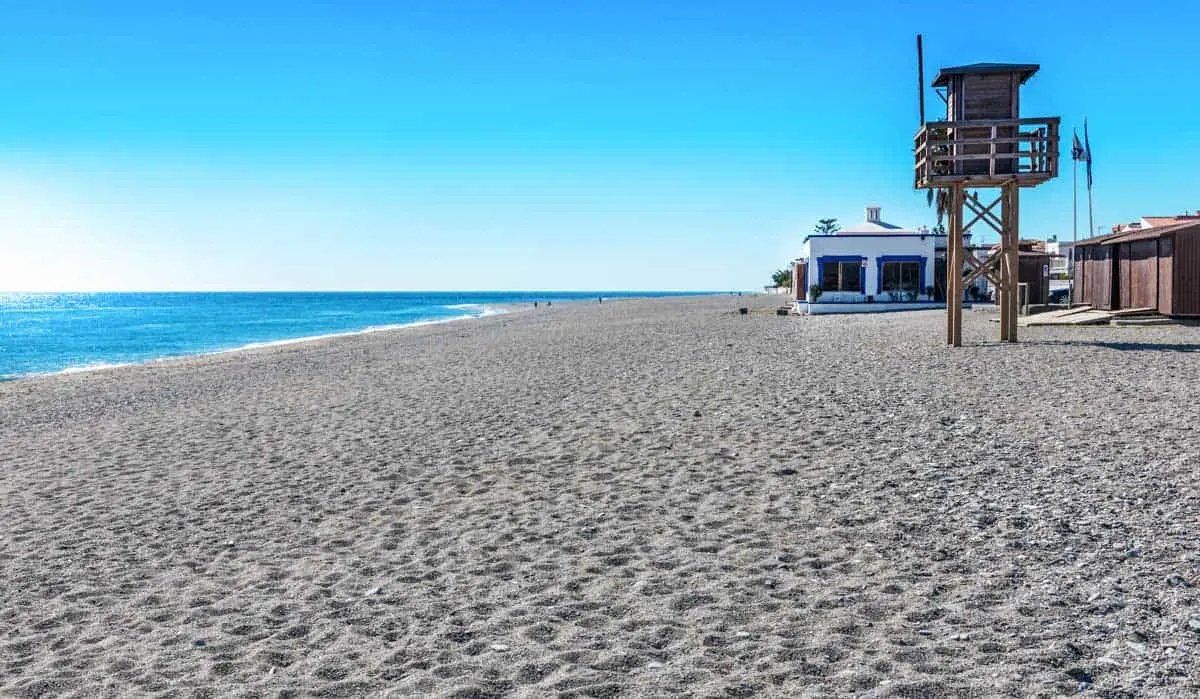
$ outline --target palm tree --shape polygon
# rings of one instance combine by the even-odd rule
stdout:
[[[790,287],[792,280],[792,271],[789,269],[779,269],[772,274],[772,279],[776,287]]]
[[[927,203],[931,208],[935,207],[936,200],[936,212],[938,225],[941,226],[943,220],[946,214],[949,210],[949,194],[948,190],[942,189],[927,189]]]
[[[837,233],[841,228],[836,218],[828,218],[826,219],[820,219],[814,227],[814,233],[818,235],[831,235]]]

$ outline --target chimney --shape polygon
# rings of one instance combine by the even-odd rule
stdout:
[[[866,209],[866,222],[877,224],[881,222],[880,215],[881,210],[879,206],[868,206]]]

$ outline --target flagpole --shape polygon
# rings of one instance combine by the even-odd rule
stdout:
[[[1088,193],[1088,207],[1089,237],[1095,235],[1096,228],[1094,227],[1093,214],[1092,175],[1092,155],[1090,149],[1090,140],[1088,134],[1088,129],[1087,120],[1085,116],[1084,123],[1084,147],[1086,154],[1087,181]]]
[[[1089,209],[1088,213],[1089,229],[1089,235],[1094,235],[1095,227],[1094,229],[1093,214],[1093,202],[1092,189],[1089,185],[1088,190],[1088,205]]]
[[[1078,213],[1078,193],[1077,189],[1078,171],[1078,160],[1073,160],[1073,241],[1077,241]]]
[[[1075,264],[1076,245],[1078,240],[1077,230],[1078,224],[1078,206],[1077,202],[1078,196],[1077,188],[1078,172],[1078,160],[1073,157],[1073,243],[1070,256],[1071,264],[1070,271],[1071,275],[1068,294],[1068,308],[1072,307],[1074,298]]]

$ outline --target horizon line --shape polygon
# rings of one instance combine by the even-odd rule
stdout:
[[[596,289],[331,289],[72,289],[36,290],[0,289],[0,294],[73,294],[118,293],[459,293],[463,294],[480,293],[679,293],[714,294],[753,291],[753,289],[665,289],[637,288],[623,289],[614,288]]]

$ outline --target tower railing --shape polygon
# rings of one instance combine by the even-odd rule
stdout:
[[[1060,117],[1018,119],[941,121],[928,122],[919,129],[915,137],[915,187],[920,188],[938,188],[957,183],[978,187],[994,187],[1015,181],[1020,186],[1035,186],[1058,175]]]

